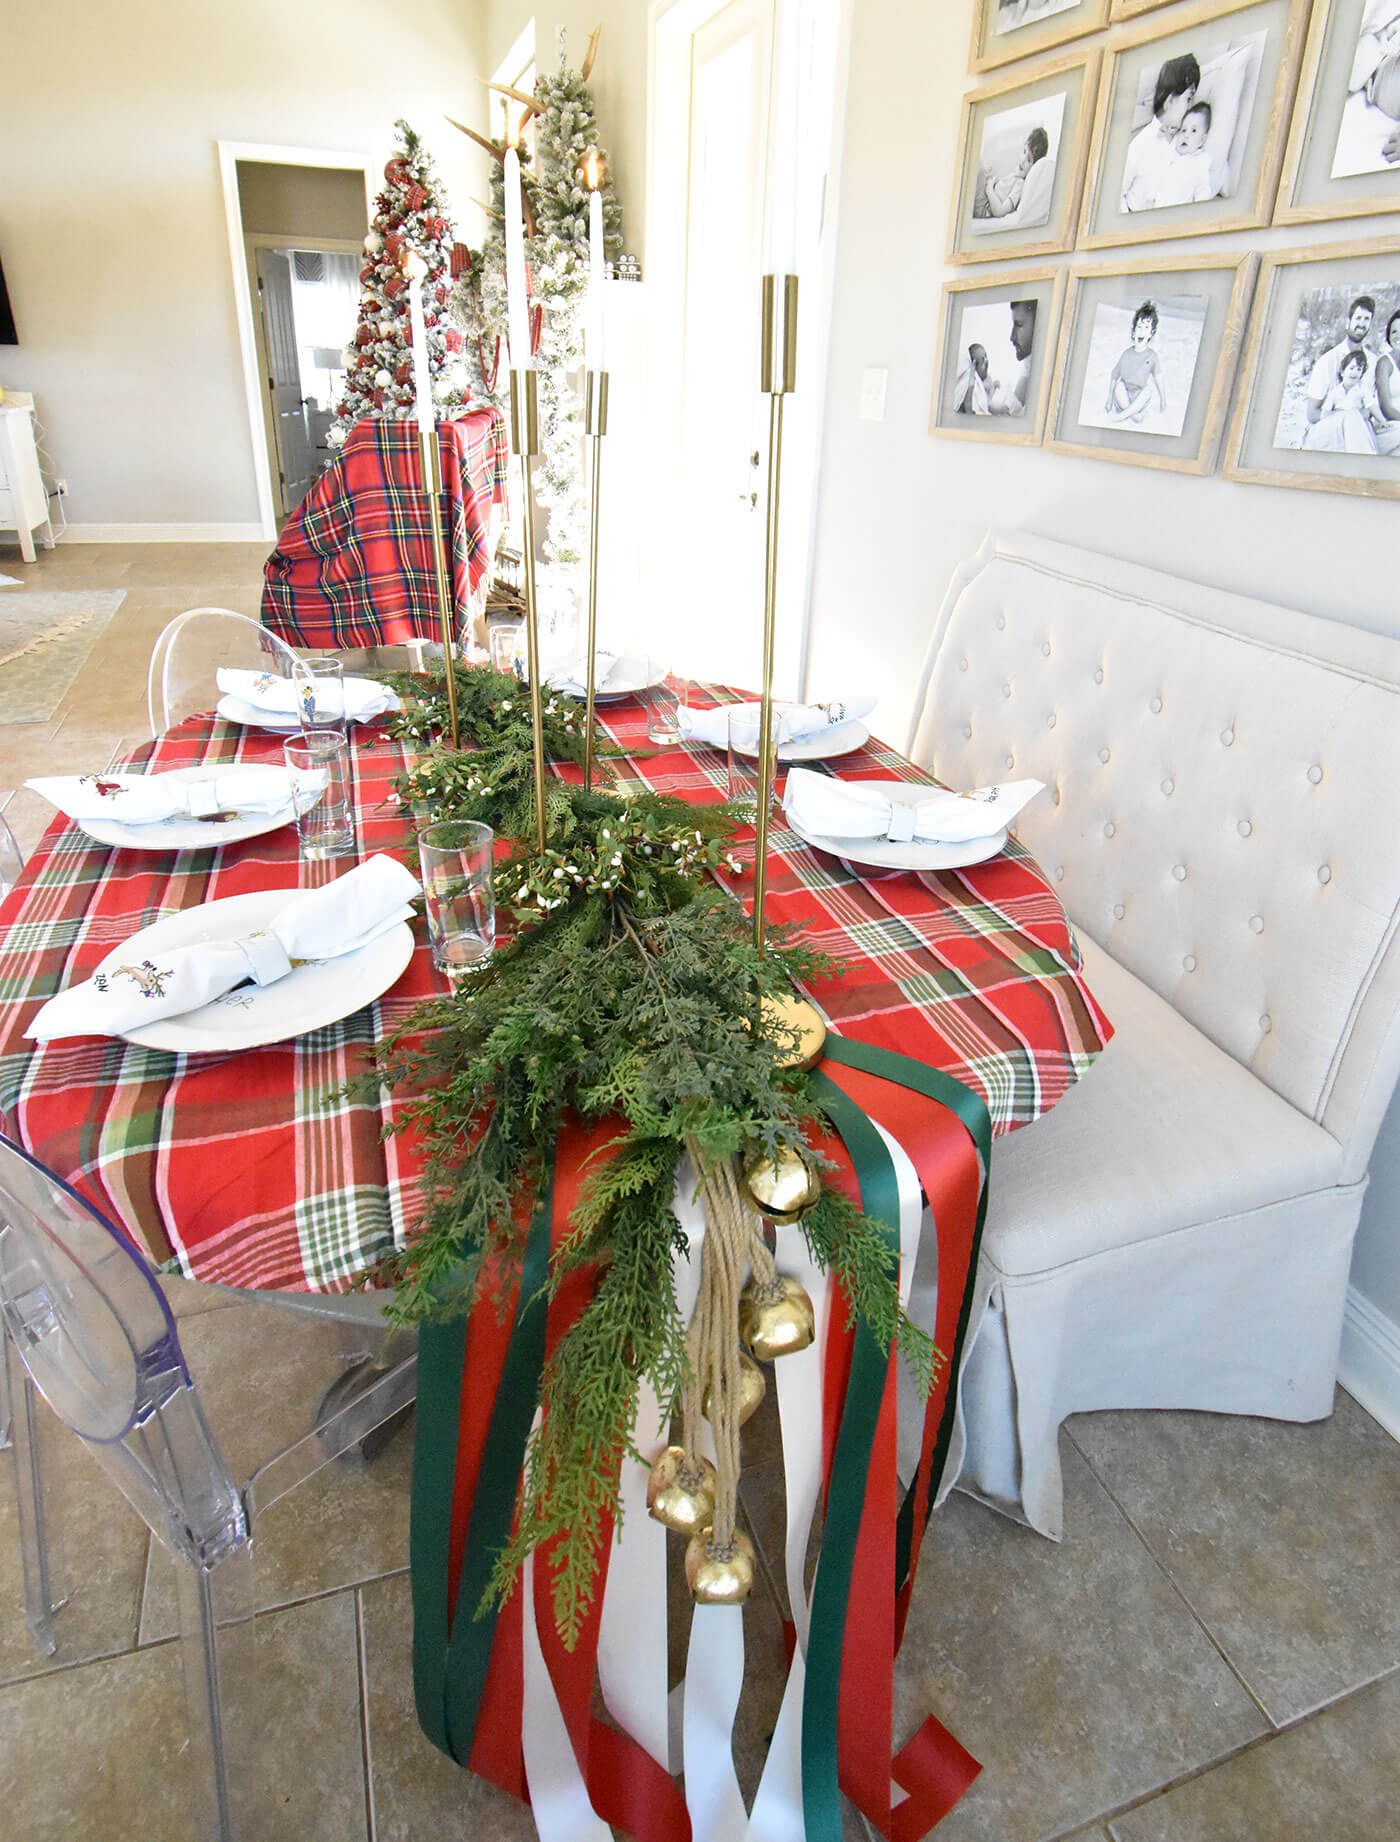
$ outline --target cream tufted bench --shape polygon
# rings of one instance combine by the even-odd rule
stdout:
[[[953,786],[1035,775],[1048,783],[1017,831],[1052,876],[1080,936],[1088,977],[1117,1031],[1095,1070],[1040,1123],[999,1142],[949,1480],[1058,1537],[1062,1519],[1057,1427],[1072,1412],[1112,1407],[1184,1407],[1309,1421],[1331,1411],[1349,1260],[1373,1143],[1400,1068],[1400,643],[1025,535],[992,537],[954,579],[936,625],[916,707],[911,755]]]

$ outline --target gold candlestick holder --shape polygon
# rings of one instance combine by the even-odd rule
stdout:
[[[535,539],[532,482],[532,459],[539,453],[537,378],[533,369],[512,369],[510,374],[511,396],[511,444],[521,463],[522,505],[522,540],[526,638],[532,725],[536,849],[542,854],[546,846],[546,776],[543,725],[543,688],[540,657],[535,565]]]
[[[419,441],[422,476],[428,504],[430,536],[433,555],[435,592],[443,650],[449,729],[452,748],[461,746],[455,672],[455,613],[451,584],[446,564],[441,508],[443,487],[439,433],[435,424],[431,431],[419,424]]]
[[[776,641],[778,549],[779,545],[783,415],[786,397],[796,389],[798,318],[798,276],[789,273],[782,278],[781,315],[779,311],[777,275],[762,277],[760,389],[771,398],[765,541],[764,626],[759,743],[758,806],[756,820],[753,921],[755,946],[760,955],[766,950],[766,916],[767,854],[771,809],[776,778],[776,749],[773,722],[772,694]],[[794,993],[763,1000],[760,1019],[766,1035],[782,1034],[795,1040],[781,1060],[785,1066],[811,1067],[820,1059],[826,1035],[825,1021],[814,1005]]]
[[[591,445],[590,569],[588,594],[584,788],[590,790],[593,784],[597,599],[599,564],[599,517],[602,441],[607,432],[609,375],[606,371],[590,372],[586,376],[585,409],[585,431]]]

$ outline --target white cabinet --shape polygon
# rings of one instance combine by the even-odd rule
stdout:
[[[42,529],[45,546],[52,549],[54,541],[46,492],[43,485],[37,456],[30,408],[0,405],[0,531],[17,530],[23,559],[29,563],[36,559],[34,532]]]

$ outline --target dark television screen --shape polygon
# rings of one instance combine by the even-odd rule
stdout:
[[[3,262],[0,262],[0,345],[18,345],[17,332],[5,282]]]

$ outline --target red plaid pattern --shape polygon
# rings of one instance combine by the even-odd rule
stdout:
[[[0,1122],[5,1130],[188,1276],[251,1288],[340,1291],[413,1228],[419,1165],[410,1136],[383,1137],[395,1109],[391,1098],[351,1104],[337,1090],[363,1067],[363,1052],[439,988],[420,921],[413,963],[389,994],[347,1019],[292,1042],[226,1056],[181,1057],[93,1037],[36,1046],[22,1034],[43,1000],[89,974],[112,947],[168,912],[260,888],[298,885],[296,842],[292,827],[217,852],[166,856],[104,849],[60,819],[48,831],[0,913]],[[770,856],[770,916],[799,923],[843,968],[814,993],[842,1033],[893,1048],[945,1069],[984,1094],[999,1132],[1044,1113],[1091,1063],[1112,1031],[1082,980],[1072,931],[1041,871],[1019,846],[979,867],[927,877],[856,872],[803,846],[784,826],[774,825]],[[724,796],[724,755],[699,748],[644,753],[644,715],[630,703],[604,711],[607,732],[635,752],[615,764],[621,776],[697,802]],[[409,821],[388,796],[405,754],[379,732],[360,729],[353,762],[360,852],[389,851],[415,867]],[[280,739],[197,717],[137,754],[154,769],[231,760],[280,760]],[[843,777],[919,777],[898,755],[876,742],[834,764]]]
[[[440,637],[427,502],[423,492],[417,425],[409,422],[366,419],[351,428],[340,454],[318,479],[285,527],[265,567],[262,623],[291,644],[317,648],[355,648]],[[492,509],[504,504],[509,451],[501,412],[487,406],[438,425],[444,493],[444,529],[450,536],[454,604],[460,625],[490,563],[489,527]]]

